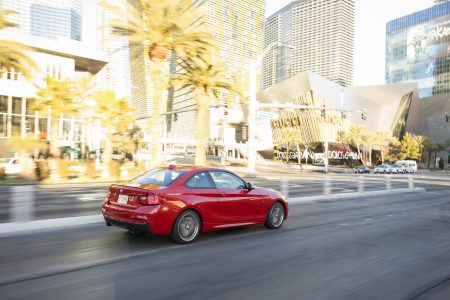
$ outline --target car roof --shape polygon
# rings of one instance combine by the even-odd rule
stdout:
[[[161,166],[161,168],[166,168],[170,170],[181,170],[190,172],[191,171],[210,171],[217,170],[230,172],[226,170],[226,169],[214,167],[210,167],[200,166],[189,164],[168,164],[170,165]]]

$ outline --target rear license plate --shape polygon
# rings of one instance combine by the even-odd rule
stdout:
[[[126,195],[119,194],[118,201],[118,203],[123,204],[127,204],[128,200],[128,196]]]

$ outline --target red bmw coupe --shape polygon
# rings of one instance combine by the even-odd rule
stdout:
[[[279,229],[288,215],[288,204],[282,194],[274,190],[254,186],[233,173],[222,169],[191,166],[170,166],[165,168],[157,168],[143,174],[127,184],[110,186],[107,197],[104,201],[102,211],[107,226],[111,225],[127,229],[133,232],[140,231],[160,235],[169,235],[176,243],[190,243],[202,232],[255,224],[264,224],[269,229]]]

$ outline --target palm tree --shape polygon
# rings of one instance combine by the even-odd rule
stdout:
[[[227,77],[222,64],[212,65],[209,59],[204,56],[204,59],[189,60],[180,60],[180,65],[182,69],[181,73],[176,75],[172,80],[173,84],[183,88],[190,87],[194,87],[194,97],[196,102],[197,112],[197,122],[196,129],[197,143],[195,161],[195,165],[206,165],[206,143],[208,134],[207,132],[208,128],[207,124],[209,119],[208,111],[212,97],[218,98],[220,91],[226,90],[240,94],[236,89],[234,84]]]
[[[368,147],[369,157],[369,164],[372,165],[372,149],[376,142],[376,134],[375,134],[371,132],[367,132],[364,136],[364,144]]]
[[[418,144],[419,148],[419,156],[420,162],[423,162],[423,151],[425,144],[425,143],[428,138],[426,136],[413,134],[413,137],[417,144]]]
[[[59,118],[63,115],[75,115],[79,114],[79,108],[82,103],[78,97],[79,93],[74,81],[68,80],[59,81],[52,78],[47,78],[47,84],[45,87],[38,90],[35,103],[32,109],[39,111],[42,114],[49,117],[51,120],[50,141],[51,139],[50,148],[51,154],[55,157],[60,157],[60,149],[58,144],[59,136],[58,132],[59,126]]]
[[[349,133],[350,139],[353,144],[357,147],[358,154],[361,158],[361,161],[364,163],[363,157],[361,155],[361,147],[364,143],[364,138],[366,135],[366,131],[364,127],[360,125],[352,125],[350,128]]]
[[[0,40],[1,47],[0,48],[0,62],[4,68],[9,69],[14,69],[14,71],[23,73],[26,77],[30,77],[30,69],[36,66],[33,60],[28,57],[24,52],[31,49],[20,43],[14,41],[8,40]],[[7,17],[12,14],[15,14],[15,12],[11,10],[0,9],[0,30],[10,28],[19,27],[16,23],[9,21]]]
[[[121,99],[117,99],[114,91],[104,90],[106,91],[97,91],[92,94],[92,98],[96,104],[93,108],[93,119],[98,121],[105,131],[105,145],[104,149],[103,162],[107,163],[111,162],[113,148],[112,145],[112,135],[119,132],[125,132],[133,120],[131,112],[132,111],[127,100],[123,98]]]
[[[151,62],[151,76],[153,84],[152,105],[152,111],[150,120],[151,140],[151,154],[152,162],[155,166],[159,159],[159,146],[160,106],[163,100],[163,89],[167,88],[163,75],[164,63],[167,59],[171,51],[180,59],[190,59],[194,57],[201,57],[212,48],[212,35],[203,25],[203,16],[197,5],[193,5],[192,0],[136,0],[137,8],[130,4],[118,5],[112,2],[103,1],[101,5],[119,18],[111,20],[112,32],[120,36],[127,36],[130,42],[144,46]]]
[[[388,147],[389,143],[393,141],[393,136],[386,132],[377,132],[375,135],[375,139],[374,144],[380,147],[381,157],[381,162],[384,163],[386,147]]]
[[[286,163],[290,162],[289,161],[289,154],[292,145],[296,145],[297,151],[297,158],[300,166],[301,162],[300,149],[300,144],[304,143],[303,142],[298,131],[293,129],[283,129],[282,131],[281,129],[281,133],[276,139],[276,143],[286,145],[287,151],[286,159]]]

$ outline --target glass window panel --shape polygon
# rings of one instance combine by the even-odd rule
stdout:
[[[33,115],[35,114],[35,110],[32,109],[33,105],[35,105],[35,99],[29,98],[31,99],[26,99],[26,115]]]
[[[26,121],[25,125],[26,127],[26,131],[27,135],[33,135],[35,131],[35,117],[26,117]]]
[[[11,135],[14,136],[20,136],[21,134],[21,117],[19,116],[12,116],[11,121]]]
[[[5,112],[5,114],[8,110],[8,97],[3,95],[0,95],[0,113],[3,112]]]
[[[64,120],[63,123],[63,138],[61,139],[65,140],[69,140],[70,131],[71,127],[71,121],[69,120]]]
[[[7,137],[7,115],[5,114],[0,114],[0,137]]]
[[[22,98],[14,97],[12,99],[12,113],[15,114],[22,114]]]
[[[46,118],[39,118],[38,128],[41,140],[42,139],[47,139],[48,129],[48,119]]]

